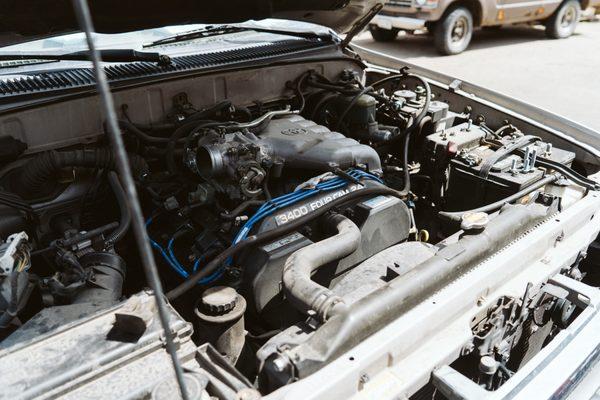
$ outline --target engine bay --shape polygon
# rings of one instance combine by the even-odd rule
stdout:
[[[583,161],[574,150],[531,132],[515,121],[483,115],[439,97],[427,80],[406,70],[374,78],[352,69],[326,74],[311,68],[289,77],[280,91],[286,95],[257,100],[249,91],[208,104],[196,103],[184,90],[173,95],[168,113],[140,122],[135,96],[119,104],[120,124],[146,219],[147,233],[174,316],[194,326],[187,334],[206,360],[220,365],[219,373],[204,365],[194,375],[202,393],[220,398],[235,398],[244,389],[247,397],[265,395],[310,376],[545,221],[559,217],[561,213],[600,188],[589,176],[599,169]],[[43,151],[16,137],[4,136],[5,147],[15,150],[0,159],[0,344],[5,349],[107,309],[117,309],[110,327],[112,335],[143,338],[151,323],[143,306],[148,302],[144,274],[130,227],[131,215],[110,147],[101,139],[61,145]],[[472,336],[452,361],[452,367],[484,390],[496,391],[573,321],[584,309],[564,289],[548,281],[540,285],[527,284],[523,292],[494,299],[471,320]],[[597,286],[599,273],[593,270],[598,246],[581,253],[559,274]],[[425,381],[417,388],[424,398],[445,398]],[[153,387],[152,398],[161,398]]]

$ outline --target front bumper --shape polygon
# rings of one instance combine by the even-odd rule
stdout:
[[[400,16],[395,16],[377,15],[371,20],[370,24],[376,26],[380,28],[389,30],[393,29],[408,30],[415,30],[424,29],[426,20],[416,18]]]

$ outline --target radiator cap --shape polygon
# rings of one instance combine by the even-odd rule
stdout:
[[[466,232],[477,231],[483,231],[489,222],[489,215],[484,212],[467,212],[462,215],[461,222],[461,228]]]

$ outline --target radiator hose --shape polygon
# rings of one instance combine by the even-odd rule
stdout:
[[[331,315],[344,307],[342,299],[327,288],[311,280],[311,274],[321,267],[329,263],[340,259],[352,253],[358,248],[361,238],[361,233],[358,227],[349,219],[339,214],[334,214],[328,217],[326,224],[335,226],[338,233],[331,237],[305,247],[295,252],[286,260],[283,273],[283,283],[286,299],[301,312],[306,313],[310,310],[314,310],[319,320],[324,321]]]

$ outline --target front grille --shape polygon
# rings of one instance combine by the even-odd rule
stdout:
[[[412,0],[391,0],[393,1],[388,1],[386,4],[386,6],[395,7],[408,8],[412,7]]]

